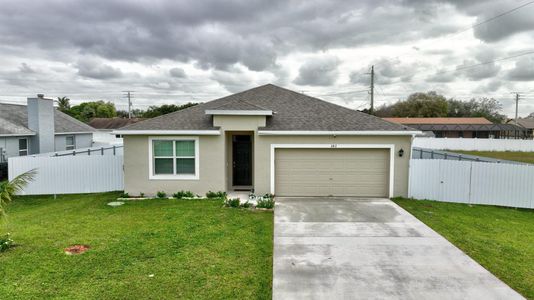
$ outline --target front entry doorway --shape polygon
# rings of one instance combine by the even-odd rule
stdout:
[[[251,187],[252,185],[252,135],[232,135],[232,183],[234,187]]]

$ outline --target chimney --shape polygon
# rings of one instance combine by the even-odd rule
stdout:
[[[37,134],[30,139],[31,154],[39,153],[46,153],[55,151],[54,111],[53,100],[44,98],[44,94],[38,94],[36,98],[28,98],[27,101],[28,127]]]

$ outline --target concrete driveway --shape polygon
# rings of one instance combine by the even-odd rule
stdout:
[[[386,199],[300,198],[277,198],[275,211],[273,299],[480,299],[523,299],[520,295],[506,285],[442,237],[391,201]]]

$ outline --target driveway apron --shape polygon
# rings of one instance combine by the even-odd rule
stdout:
[[[273,285],[273,299],[480,299],[523,299],[521,296],[445,239],[390,200],[386,199],[313,198],[277,198],[275,210]]]

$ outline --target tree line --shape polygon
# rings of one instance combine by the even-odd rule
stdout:
[[[58,97],[57,101],[59,110],[81,121],[86,123],[95,118],[108,118],[119,117],[128,118],[128,111],[122,110],[117,110],[115,106],[112,102],[101,100],[81,103],[77,105],[70,105],[70,99],[66,97]],[[154,105],[145,110],[137,109],[133,109],[132,112],[133,117],[142,118],[151,118],[174,112],[180,110],[197,105],[199,103],[189,103],[191,102],[182,105],[166,104],[158,106]]]
[[[494,123],[502,123],[507,121],[506,116],[500,113],[502,106],[496,99],[483,97],[479,98],[473,98],[468,101],[463,101],[452,98],[448,99],[442,95],[440,95],[433,91],[423,93],[414,93],[408,96],[407,100],[401,100],[392,104],[385,104],[377,108],[373,114],[379,117],[483,117]],[[369,112],[367,109],[363,112]]]

